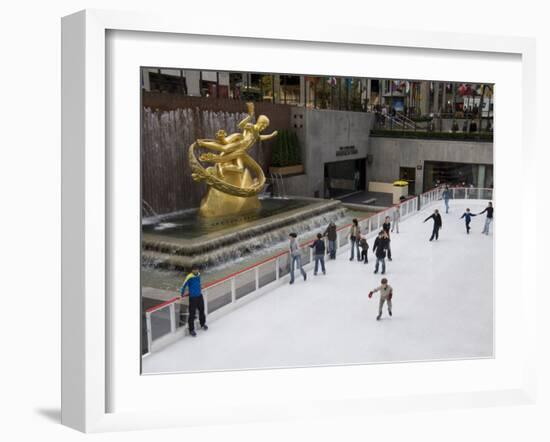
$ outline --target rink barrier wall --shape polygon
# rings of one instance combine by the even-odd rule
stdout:
[[[290,278],[290,263],[289,252],[285,251],[264,259],[245,268],[204,285],[202,289],[205,303],[205,312],[210,322],[272,290],[277,287],[288,283]],[[182,303],[182,296],[177,296],[146,311],[147,346],[148,354],[161,349],[188,333],[186,321],[180,321],[178,303]],[[393,224],[393,212],[399,209],[401,221],[434,203],[441,200],[444,188],[438,187],[418,195],[408,198],[377,213],[357,219],[362,234],[368,238],[375,237],[382,227],[384,217],[389,216]],[[450,199],[493,199],[493,189],[455,187],[449,189],[451,192]],[[337,228],[336,248],[338,254],[350,248],[349,235],[352,223]],[[310,240],[300,244],[302,264],[306,271],[312,269],[314,265],[313,249],[309,247],[315,240]]]

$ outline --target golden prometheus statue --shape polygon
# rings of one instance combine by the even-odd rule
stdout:
[[[268,135],[260,135],[269,125],[269,118],[261,114],[254,125],[254,103],[247,103],[248,115],[237,125],[242,132],[229,135],[223,130],[219,130],[216,134],[216,139],[198,139],[189,148],[189,160],[192,171],[192,178],[196,181],[203,181],[209,186],[207,193],[202,200],[199,211],[200,216],[213,217],[251,213],[261,206],[257,195],[263,190],[265,183],[265,176],[261,167],[247,152],[257,141],[269,140],[277,135],[276,131]],[[197,147],[217,152],[202,153],[197,160],[195,152]],[[213,166],[205,167],[200,162],[213,163]]]

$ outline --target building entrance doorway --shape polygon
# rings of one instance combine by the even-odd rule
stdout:
[[[324,170],[324,198],[339,198],[360,191],[366,190],[366,158],[362,159],[325,163]]]

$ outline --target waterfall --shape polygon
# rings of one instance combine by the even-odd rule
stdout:
[[[296,220],[290,224],[275,228],[266,225],[261,232],[250,229],[245,229],[233,235],[233,242],[225,244],[221,238],[214,248],[211,244],[206,244],[202,247],[198,248],[191,253],[187,250],[184,254],[175,246],[171,247],[167,243],[147,244],[146,249],[152,253],[144,253],[143,265],[153,267],[170,268],[174,267],[172,257],[185,257],[200,261],[202,267],[210,269],[234,264],[253,255],[258,254],[264,255],[269,252],[284,249],[288,241],[288,234],[295,231],[299,236],[308,235],[303,240],[310,239],[316,233],[322,233],[328,224],[332,221],[338,225],[349,222],[348,210],[341,207],[301,220]],[[172,252],[164,255],[168,250]]]

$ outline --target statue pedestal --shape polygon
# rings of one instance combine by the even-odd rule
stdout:
[[[207,193],[201,202],[199,210],[199,215],[205,217],[221,217],[231,215],[238,215],[252,213],[260,208],[261,204],[257,195],[250,197],[242,197],[231,195],[217,190],[209,186]],[[225,178],[226,182],[245,188],[251,186],[253,181],[248,170],[245,170],[242,175],[234,173],[228,173]]]
[[[208,192],[201,202],[199,213],[200,216],[209,217],[221,217],[231,215],[237,215],[250,213],[259,209],[261,205],[257,195],[252,197],[238,197],[221,192],[213,188],[209,188]]]

